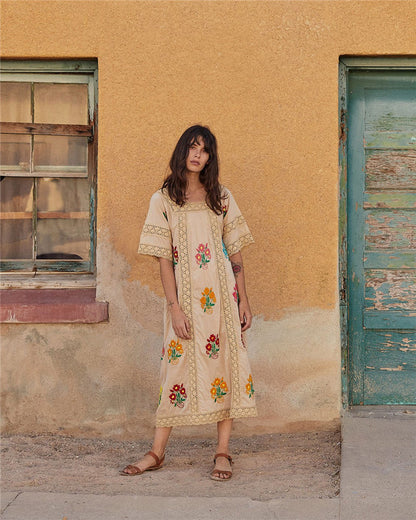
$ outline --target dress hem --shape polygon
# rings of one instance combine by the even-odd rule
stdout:
[[[156,427],[188,426],[215,423],[230,418],[235,419],[233,418],[257,417],[257,411],[256,407],[251,407],[249,408],[236,408],[229,410],[223,410],[216,412],[205,414],[192,415],[175,417],[156,418]]]

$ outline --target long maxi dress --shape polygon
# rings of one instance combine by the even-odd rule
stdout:
[[[191,340],[186,340],[176,337],[172,326],[170,314],[165,304],[164,338],[161,366],[159,403],[156,414],[156,426],[194,425],[217,422],[227,418],[239,418],[257,415],[255,403],[253,381],[238,312],[238,292],[229,257],[254,241],[244,218],[230,192],[223,187],[223,211],[221,215],[216,214],[204,203],[185,203],[182,207],[173,202],[164,190],[159,190],[152,196],[149,209],[140,240],[138,253],[169,259],[173,262],[179,303],[191,325]]]

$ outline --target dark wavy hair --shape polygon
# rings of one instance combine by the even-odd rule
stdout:
[[[199,125],[194,125],[186,130],[180,138],[173,152],[169,165],[171,173],[168,175],[163,184],[162,189],[166,189],[171,199],[177,204],[181,206],[185,205],[186,199],[187,180],[186,171],[186,161],[190,147],[195,143],[200,144],[202,138],[205,149],[209,155],[207,163],[199,175],[199,179],[206,191],[206,202],[210,209],[217,214],[221,214],[222,210],[221,195],[221,187],[219,183],[219,170],[217,148],[217,142],[215,137],[208,127]]]

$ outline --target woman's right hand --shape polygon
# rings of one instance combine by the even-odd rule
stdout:
[[[191,339],[191,329],[189,321],[185,314],[178,304],[170,306],[172,325],[175,333],[179,338],[186,339]]]

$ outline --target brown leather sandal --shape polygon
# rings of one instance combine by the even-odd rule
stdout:
[[[227,470],[223,470],[215,469],[211,472],[210,477],[211,479],[217,481],[227,481],[231,479],[232,475],[232,471]],[[214,458],[214,464],[216,464],[216,461],[218,457],[223,457],[229,460],[230,464],[230,466],[233,462],[232,457],[227,454],[223,453],[217,453]],[[220,477],[220,473],[221,474],[225,475],[225,478]]]
[[[133,476],[140,475],[146,471],[152,471],[160,469],[162,466],[165,458],[164,454],[161,459],[153,452],[149,451],[144,455],[151,455],[155,460],[155,464],[149,467],[142,471],[138,466],[130,465],[127,466],[122,470],[119,473],[124,476]]]

